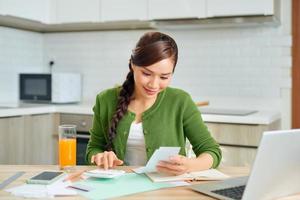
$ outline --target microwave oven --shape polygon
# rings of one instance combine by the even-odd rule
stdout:
[[[23,73],[19,75],[19,84],[20,100],[25,101],[42,101],[56,103],[73,103],[80,102],[81,98],[81,75],[78,73],[61,73],[43,74]]]

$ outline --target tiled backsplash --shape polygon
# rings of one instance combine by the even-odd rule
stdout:
[[[285,69],[291,67],[291,58],[290,54],[291,38],[289,35],[280,35],[273,33],[277,28],[271,28],[270,34],[266,35],[259,34],[268,28],[246,28],[242,29],[225,29],[182,31],[167,32],[174,37],[178,44],[179,48],[179,59],[174,76],[172,85],[183,88],[191,93],[195,98],[200,99],[207,96],[265,98],[280,98],[280,88],[285,87],[290,87],[290,82],[289,77],[283,77],[282,75]],[[138,39],[145,31],[120,31],[109,32],[100,32],[70,33],[47,34],[45,37],[46,55],[47,60],[55,59],[54,71],[74,71],[81,72],[84,76],[84,96],[85,100],[92,100],[97,92],[113,85],[122,83],[128,70],[128,61],[133,47]]]
[[[281,111],[283,118],[283,128],[290,128],[291,50],[291,34],[290,1],[282,6],[282,25],[278,27],[246,27],[162,31],[170,34],[177,41],[179,48],[179,58],[173,81],[172,86],[181,88],[189,92],[195,101],[210,100],[211,106],[221,107],[232,107],[252,109],[271,109]],[[0,45],[4,44],[5,53],[0,55],[0,71],[2,76],[7,73],[23,71],[49,71],[48,62],[52,60],[56,61],[52,71],[59,72],[69,71],[83,73],[83,101],[93,102],[97,93],[104,89],[123,82],[128,70],[128,60],[132,50],[139,37],[148,30],[116,31],[59,33],[40,34],[4,28],[0,28]],[[1,79],[1,98],[3,98],[3,79]]]
[[[0,106],[7,104],[17,104],[19,96],[18,93],[18,74],[21,72],[43,72],[46,70],[44,66],[44,38],[43,34],[26,31],[12,29],[10,28],[0,27],[0,93]]]

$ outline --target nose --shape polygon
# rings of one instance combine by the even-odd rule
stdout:
[[[159,85],[159,78],[155,77],[153,77],[149,82],[148,87],[150,87],[150,89],[158,89]]]

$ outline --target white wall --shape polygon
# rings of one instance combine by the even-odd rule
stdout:
[[[7,105],[13,106],[18,104],[19,95],[18,92],[18,74],[21,72],[41,72],[45,71],[44,62],[44,39],[42,34],[26,31],[16,30],[10,28],[0,27],[0,106]]]
[[[195,101],[209,100],[212,107],[227,107],[249,109],[261,109],[281,111],[283,118],[283,128],[290,128],[291,86],[291,8],[290,1],[285,1],[282,5],[282,25],[278,27],[221,28],[190,30],[164,31],[174,37],[179,47],[179,59],[172,86],[182,88],[190,92]],[[83,93],[84,101],[94,101],[95,95],[103,89],[122,83],[128,70],[128,60],[134,46],[138,39],[146,30],[133,31],[112,31],[45,34],[45,52],[46,60],[54,59],[56,63],[53,71],[74,71],[82,73],[84,78]]]
[[[179,59],[172,85],[189,91],[195,101],[209,100],[212,107],[229,107],[249,109],[261,109],[281,111],[283,128],[290,128],[291,117],[291,0],[283,2],[281,10],[282,15],[281,19],[282,25],[278,27],[256,27],[222,28],[167,31],[177,42],[179,47]],[[5,43],[5,53],[0,55],[0,73],[9,73],[11,77],[15,76],[16,72],[24,70],[48,71],[47,64],[51,59],[55,60],[54,71],[71,71],[83,73],[83,101],[92,103],[97,93],[106,88],[122,83],[128,70],[128,59],[138,38],[147,30],[86,32],[40,34],[1,28],[0,33],[0,44]],[[3,97],[2,88],[0,84],[2,99]],[[3,78],[8,80],[8,75]],[[1,84],[4,82],[1,77]]]

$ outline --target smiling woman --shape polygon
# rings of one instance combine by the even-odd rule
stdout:
[[[97,96],[95,105],[93,109],[94,113],[93,127],[90,131],[91,137],[87,148],[86,157],[87,162],[102,166],[106,169],[111,168],[124,163],[128,165],[145,165],[156,149],[162,146],[177,146],[181,147],[180,155],[174,156],[167,162],[160,162],[157,166],[158,171],[174,174],[182,174],[186,172],[203,170],[218,166],[221,159],[221,152],[219,146],[211,136],[207,128],[203,122],[199,111],[189,94],[179,89],[169,87],[175,68],[178,56],[178,50],[177,45],[173,38],[165,34],[158,32],[148,32],[143,35],[136,45],[129,60],[129,71],[126,79],[121,87],[114,88],[103,91]],[[189,158],[185,157],[185,145],[186,139],[189,139],[197,158]]]

